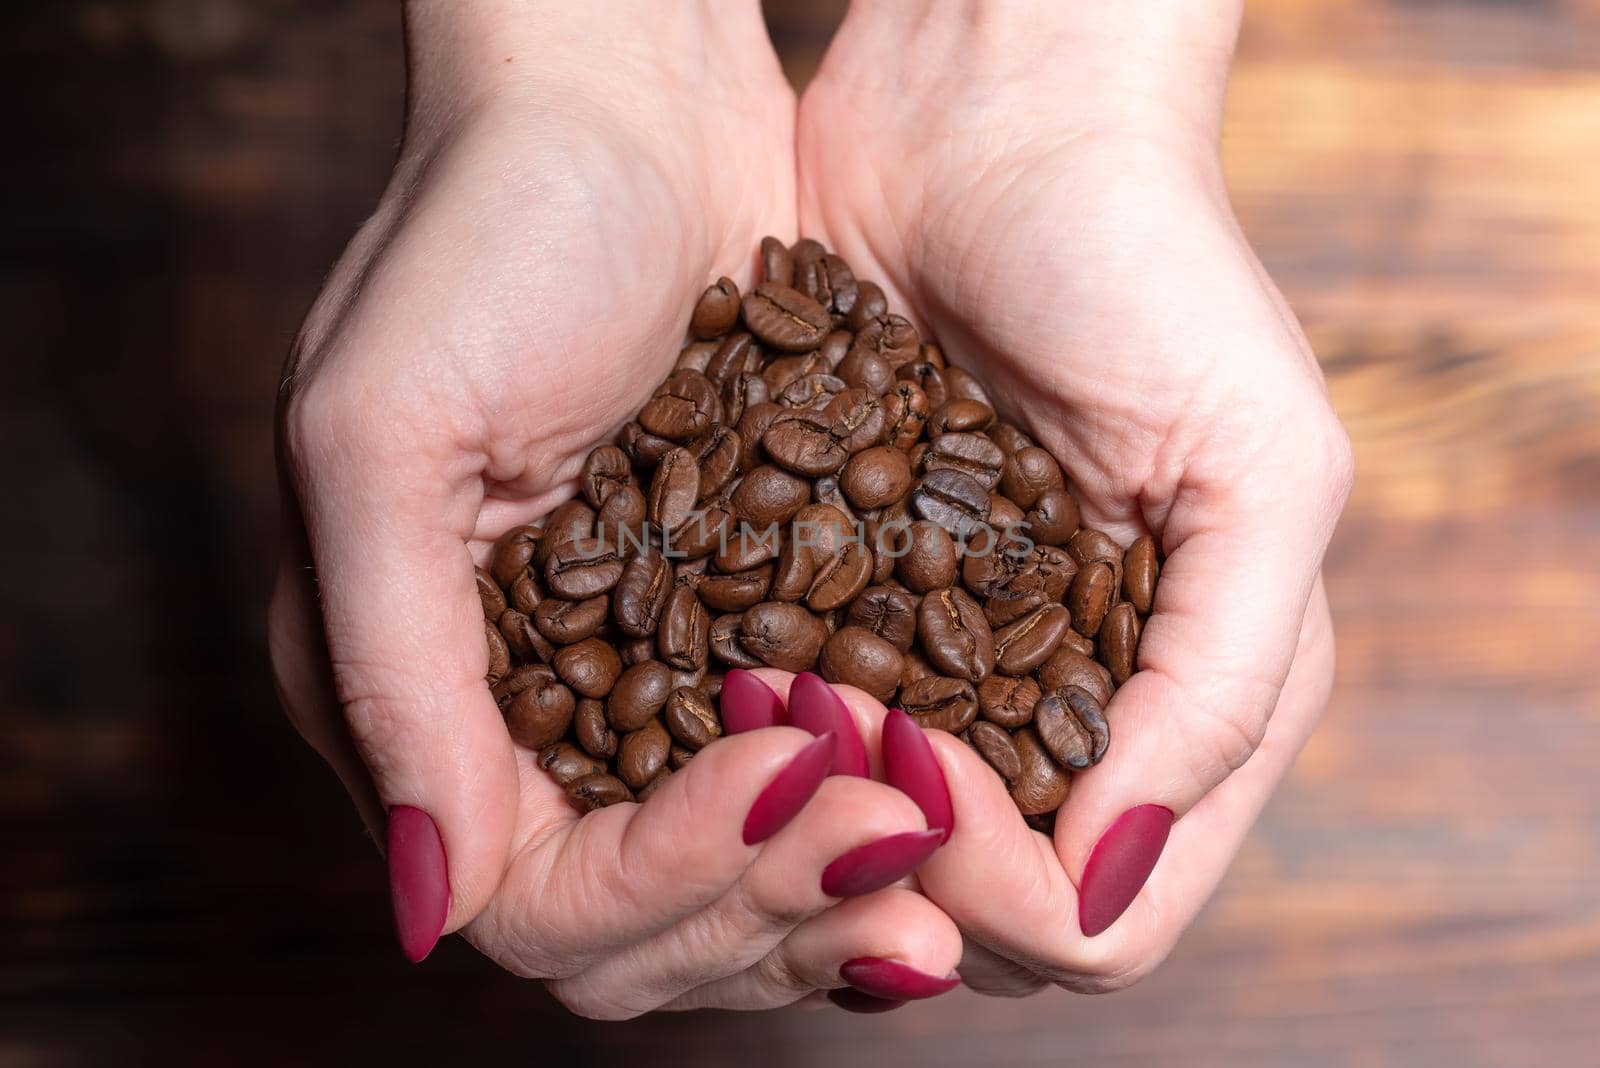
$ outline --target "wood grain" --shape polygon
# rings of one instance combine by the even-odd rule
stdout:
[[[0,464],[12,508],[0,528],[4,741],[0,751],[0,1065],[480,1060],[717,1065],[1448,1065],[1586,1065],[1600,1046],[1600,610],[1600,4],[1575,0],[1264,0],[1251,4],[1229,101],[1223,154],[1243,226],[1306,324],[1356,444],[1360,480],[1327,566],[1341,644],[1338,687],[1327,719],[1211,905],[1162,971],[1133,991],[1094,1000],[1055,992],[1015,1003],[958,994],[876,1018],[820,1013],[663,1017],[607,1026],[568,1019],[538,988],[499,973],[454,939],[418,970],[391,949],[381,870],[338,788],[278,717],[264,657],[262,618],[275,518],[270,403],[280,360],[321,275],[380,192],[398,132],[401,70],[393,5],[353,0],[67,0],[0,11],[0,78],[15,109],[0,189],[7,385],[0,393]],[[842,5],[772,0],[772,30],[797,81],[813,71]]]

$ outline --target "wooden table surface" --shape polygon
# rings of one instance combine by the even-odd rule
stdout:
[[[1600,4],[1575,0],[1261,0],[1251,5],[1230,98],[1224,152],[1243,224],[1308,328],[1357,447],[1360,479],[1327,566],[1342,650],[1328,718],[1212,903],[1162,971],[1132,991],[1092,1000],[1055,991],[1017,1003],[958,994],[886,1016],[699,1014],[603,1025],[568,1019],[538,987],[500,974],[455,939],[415,970],[391,947],[381,869],[335,783],[279,719],[264,657],[262,614],[272,552],[271,398],[280,361],[320,276],[380,191],[397,135],[401,72],[394,5],[372,0],[64,0],[7,5],[0,18],[9,161],[0,170],[0,300],[7,374],[0,392],[0,471],[7,487],[0,649],[0,1064],[414,1062],[453,1055],[542,1063],[837,1065],[1581,1065],[1600,1052],[1600,273]],[[769,3],[789,67],[802,79],[824,46],[839,4]]]

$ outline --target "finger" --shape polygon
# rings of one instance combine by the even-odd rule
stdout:
[[[571,979],[551,985],[558,999],[584,1015],[635,1015],[652,1009],[702,985],[738,973],[762,959],[797,926],[845,898],[874,892],[910,874],[940,842],[939,832],[928,832],[918,807],[896,789],[857,776],[828,777],[799,815],[768,842],[742,875],[717,900],[660,934],[634,943]]]
[[[1297,471],[1251,475],[1227,471],[1228,489],[1219,483],[1197,492],[1228,501],[1224,518],[1185,527],[1184,509],[1175,510],[1166,534],[1173,548],[1162,572],[1153,612],[1139,641],[1138,670],[1116,693],[1106,713],[1115,740],[1101,764],[1075,776],[1071,793],[1058,818],[1060,859],[1082,893],[1079,922],[1085,934],[1098,935],[1116,920],[1155,865],[1172,824],[1250,757],[1264,734],[1288,672],[1321,560],[1348,485],[1320,484],[1343,477],[1336,470],[1324,476],[1308,465]],[[1279,499],[1269,499],[1262,487],[1280,487]]]
[[[882,779],[883,773],[878,741],[886,708],[864,691],[848,685],[830,685],[810,671],[798,675],[767,668],[749,671],[730,671],[729,676],[745,676],[738,683],[744,687],[753,679],[771,691],[784,709],[785,721],[815,734],[833,729],[840,737],[840,747],[835,759],[835,773]],[[744,701],[754,700],[746,695]]]
[[[967,940],[964,945],[959,971],[964,985],[975,992],[987,996],[1016,998],[1029,996],[1050,985],[1048,981],[1035,972],[977,943]]]
[[[819,990],[852,988],[870,996],[892,1000],[912,1000],[941,995],[962,982],[954,970],[961,959],[961,935],[948,916],[919,892],[893,886],[866,896],[847,900],[800,924],[776,947],[744,971],[697,987],[661,1006],[670,1011],[709,1008],[758,1010],[791,1004]]]
[[[468,543],[481,487],[481,471],[465,460],[454,473],[446,450],[403,439],[407,421],[374,408],[374,398],[345,388],[331,374],[296,398],[285,416],[287,454],[302,459],[294,477],[312,556],[334,686],[351,737],[390,820],[389,866],[397,929],[408,957],[422,959],[442,932],[458,928],[482,909],[498,885],[510,850],[519,794],[512,744],[484,680],[488,657]]]
[[[543,978],[571,978],[625,947],[641,942],[726,895],[766,846],[747,837],[746,830],[756,824],[768,835],[803,811],[825,778],[832,759],[831,743],[817,749],[818,740],[795,728],[775,727],[721,739],[698,753],[686,767],[670,775],[645,804],[618,804],[564,823],[516,853],[498,897],[472,927],[470,938],[518,974]]]

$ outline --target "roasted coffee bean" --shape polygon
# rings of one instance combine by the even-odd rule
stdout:
[[[595,773],[576,779],[567,785],[566,794],[569,801],[580,813],[586,813],[615,804],[634,801],[634,796],[625,783],[610,774]]]
[[[976,718],[978,709],[976,691],[968,680],[928,674],[902,687],[899,700],[901,708],[923,728],[936,729],[958,734],[968,728]]]
[[[769,401],[769,391],[759,375],[748,373],[740,373],[733,376],[721,387],[725,421],[736,426],[749,406]],[[745,455],[742,441],[738,459]]]
[[[915,486],[911,495],[911,507],[919,517],[938,524],[955,536],[964,538],[986,524],[990,503],[988,491],[969,474],[953,469],[940,469],[924,475]]]
[[[848,383],[834,375],[825,373],[810,373],[792,382],[772,398],[783,407],[805,413],[820,413],[839,394],[848,388]]]
[[[665,707],[663,718],[671,737],[679,744],[694,751],[703,748],[724,733],[722,725],[710,698],[698,689],[684,687],[673,691]]]
[[[678,530],[665,539],[672,557],[691,560],[707,558],[721,550],[736,533],[737,523],[731,502],[727,497],[721,495],[702,501]]]
[[[818,347],[833,325],[831,314],[814,300],[792,288],[772,282],[761,282],[754,291],[743,298],[742,308],[745,325],[763,344],[780,351],[793,353],[806,352]]]
[[[893,370],[918,359],[920,339],[916,330],[908,320],[899,315],[889,314],[865,321],[858,330],[850,352],[869,352],[884,359]]]
[[[760,255],[763,267],[762,276],[764,280],[785,286],[792,286],[794,269],[793,262],[788,248],[777,237],[767,236],[760,241]]]
[[[887,703],[897,691],[902,664],[901,653],[894,645],[862,626],[848,625],[836,630],[825,643],[819,662],[819,672],[826,681],[854,686],[868,693],[880,702]]]
[[[712,561],[714,567],[719,573],[732,574],[751,570],[767,565],[777,558],[784,545],[783,528],[776,524],[761,526],[740,522],[731,532],[724,547],[719,549]]]
[[[705,434],[691,442],[688,448],[699,464],[700,480],[697,500],[704,500],[713,496],[727,484],[737,471],[738,459],[742,444],[737,432],[719,423],[712,426]]]
[[[820,421],[847,452],[853,456],[882,442],[888,429],[886,414],[882,399],[874,392],[860,387],[847,389],[835,396],[823,411]]]
[[[992,673],[996,661],[993,634],[979,604],[964,590],[956,586],[928,593],[919,605],[918,634],[929,662],[943,673],[977,683]]]
[[[980,710],[983,718],[1006,729],[1014,729],[1030,721],[1036,704],[1043,692],[1039,683],[1032,678],[1020,678],[997,675],[992,675],[980,684],[977,691]]]
[[[1109,703],[1113,689],[1113,681],[1108,670],[1098,663],[1076,650],[1062,645],[1038,671],[1037,676],[1042,689],[1051,692],[1060,691],[1075,686],[1088,692],[1103,705]]]
[[[942,525],[925,520],[919,520],[910,524],[894,547],[896,555],[895,575],[912,592],[920,594],[953,586],[956,580],[958,567],[958,556],[955,543]]]
[[[974,376],[962,368],[952,365],[946,367],[943,372],[952,399],[970,399],[994,407],[986,391]]]
[[[870,553],[861,541],[851,540],[840,545],[832,554],[821,560],[806,594],[806,605],[814,611],[828,612],[845,607],[865,589],[873,576],[873,561]]]
[[[944,406],[951,399],[944,380],[943,371],[926,361],[918,361],[900,366],[896,372],[897,380],[916,385],[923,393],[929,413]]]
[[[664,786],[671,777],[673,771],[669,768],[665,768],[643,788],[637,792],[636,799],[640,804],[648,802],[650,798]]]
[[[944,469],[950,469],[966,473],[980,483],[986,493],[997,487],[1005,458],[999,447],[983,435],[974,433],[946,433],[932,439],[922,458],[920,468],[925,474]]]
[[[530,570],[534,569],[543,572],[552,556],[558,551],[570,549],[593,539],[598,512],[579,497],[564,502],[555,509],[547,519],[537,546]]]
[[[1067,603],[1072,615],[1073,627],[1081,634],[1091,637],[1097,634],[1110,606],[1115,587],[1112,566],[1100,561],[1094,561],[1080,568],[1069,590]]]
[[[1122,585],[1123,595],[1141,616],[1148,616],[1152,610],[1154,590],[1159,571],[1154,540],[1148,534],[1136,540],[1124,554]]]
[[[887,314],[887,299],[881,287],[870,281],[858,281],[857,286],[857,297],[849,313],[847,321],[851,330],[858,331],[871,321]]]
[[[721,404],[717,386],[705,375],[692,370],[681,370],[673,372],[639,413],[638,423],[646,433],[682,444],[704,433],[712,424],[721,420]]]
[[[1113,601],[1121,585],[1123,552],[1110,536],[1101,531],[1090,528],[1081,528],[1068,543],[1067,552],[1082,568],[1096,561],[1103,562],[1113,570],[1111,597]]]
[[[976,401],[957,398],[949,401],[931,414],[928,423],[929,437],[935,437],[948,433],[983,431],[994,422],[995,412],[986,404]]]
[[[651,482],[648,504],[648,518],[653,525],[670,535],[675,532],[688,521],[699,498],[701,475],[693,453],[685,448],[675,448],[660,459]]]
[[[987,432],[989,437],[1009,456],[1024,448],[1031,447],[1037,444],[1014,424],[1001,421],[993,425]]]
[[[519,668],[493,689],[512,740],[523,747],[537,750],[560,740],[566,733],[571,723],[576,703],[573,692],[556,678],[553,672],[542,667]]]
[[[740,309],[740,295],[736,284],[728,277],[720,277],[716,283],[705,290],[696,305],[692,315],[690,329],[694,336],[703,339],[713,339],[727,332],[736,323]]]
[[[509,588],[534,560],[542,531],[535,527],[526,525],[509,529],[497,540],[491,552],[488,571],[498,585]]]
[[[1064,487],[1064,478],[1060,466],[1050,454],[1043,449],[1035,447],[1025,447],[1006,456],[998,489],[1021,509],[1031,509],[1046,490]]]
[[[566,742],[557,742],[540,749],[537,759],[538,766],[560,785],[565,786],[584,776],[605,773],[605,765]]]
[[[628,457],[635,470],[642,472],[651,472],[664,455],[676,447],[676,443],[671,440],[648,433],[635,421],[625,425],[619,439],[619,445]]]
[[[948,366],[946,358],[941,347],[936,342],[924,341],[919,347],[919,360],[925,362],[942,371]]]
[[[918,652],[914,650],[903,654],[903,665],[900,682],[903,691],[916,681],[937,675],[937,673]]]
[[[738,519],[758,531],[787,522],[810,500],[810,483],[774,465],[764,465],[746,474],[729,498]]]
[[[1072,651],[1092,660],[1096,654],[1097,645],[1094,639],[1085,637],[1073,629],[1069,628],[1062,638],[1061,648]]]
[[[1054,652],[1059,645],[1061,637],[1070,627],[1071,618],[1067,609],[1059,604],[1046,604],[995,633],[996,669],[1005,674],[1016,676],[1026,675],[1041,666]]]
[[[737,425],[741,440],[741,448],[739,460],[739,473],[747,474],[766,462],[766,455],[760,441],[772,423],[787,414],[780,406],[769,401],[748,404]]]
[[[619,646],[619,654],[625,668],[655,658],[655,643],[653,633],[650,637],[624,639]]]
[[[1096,764],[1102,759],[1109,742],[1109,731],[1100,703],[1087,691],[1075,685],[1045,694],[1034,708],[1033,726],[1045,748],[1057,763],[1070,770],[1083,770]]]
[[[1120,686],[1136,671],[1136,655],[1140,633],[1139,619],[1134,604],[1125,601],[1117,604],[1110,609],[1103,622],[1098,635],[1099,650],[1114,682]]]
[[[658,550],[653,548],[637,556],[626,565],[612,596],[613,617],[622,633],[631,637],[648,637],[655,634],[661,615],[671,591],[673,575],[671,566]]]
[[[836,375],[852,387],[861,388],[880,395],[890,390],[895,380],[893,368],[888,359],[872,350],[858,345],[853,345],[837,366]]]
[[[705,373],[718,346],[716,341],[696,341],[686,346],[679,354],[674,364],[673,370],[690,370]]]
[[[778,395],[794,382],[808,375],[831,372],[832,368],[818,351],[804,354],[779,357],[768,364],[761,370],[761,377],[771,393],[775,402],[784,403]]]
[[[1025,727],[1012,734],[1012,740],[1018,755],[1020,771],[1011,784],[1011,794],[1013,801],[1025,816],[1053,813],[1066,802],[1070,787],[1070,777],[1052,758],[1031,727]]]
[[[504,678],[511,668],[511,655],[506,641],[495,624],[485,620],[485,632],[488,656],[485,677],[488,684],[492,686]]]
[[[730,574],[706,574],[694,587],[705,607],[717,612],[730,613],[741,612],[768,598],[773,576],[774,568],[771,564],[746,571]]]
[[[553,659],[555,648],[552,642],[539,631],[530,617],[514,608],[508,608],[497,621],[497,627],[504,640],[515,663],[548,663]]]
[[[730,667],[749,669],[764,666],[764,662],[744,649],[739,639],[742,633],[743,613],[729,613],[715,618],[709,631],[708,644],[712,655]]]
[[[674,744],[669,750],[669,766],[675,771],[681,770],[689,764],[696,751]]]
[[[620,656],[611,644],[599,638],[592,638],[564,647],[555,653],[553,665],[558,676],[577,693],[587,698],[601,698],[608,694],[622,671]]]
[[[973,723],[968,729],[968,740],[988,764],[1009,784],[1019,778],[1022,770],[1021,759],[1016,746],[1008,732],[991,722],[981,720]]]
[[[547,562],[544,576],[546,585],[553,594],[564,599],[578,601],[602,595],[614,587],[621,576],[625,563],[614,544],[607,544],[608,539],[595,535],[575,543],[558,547]]]
[[[908,450],[916,444],[925,430],[929,407],[927,398],[921,387],[913,382],[899,381],[883,398],[886,425],[884,435],[887,443],[903,450]]]
[[[614,730],[624,733],[637,729],[660,712],[672,690],[672,671],[666,664],[654,659],[633,665],[622,672],[607,699],[606,706],[607,721]]]
[[[475,582],[485,620],[496,622],[506,609],[507,605],[505,595],[493,577],[485,569],[475,567]]]
[[[768,666],[791,672],[809,671],[816,663],[828,635],[827,625],[818,616],[798,605],[769,601],[756,605],[744,613],[739,641],[743,648]]]
[[[723,339],[717,346],[707,362],[704,372],[707,379],[717,388],[724,389],[732,381],[746,373],[755,373],[759,376],[762,358],[760,348],[748,332],[738,331]],[[724,411],[727,421],[736,421],[737,417]]]
[[[516,578],[506,591],[509,606],[522,614],[531,616],[536,610],[538,605],[546,596],[536,576],[525,568]]]
[[[862,509],[875,509],[884,507],[901,499],[909,492],[912,476],[909,463],[904,452],[893,447],[879,446],[856,454],[845,466],[840,476],[840,485],[851,504]]]
[[[902,654],[911,649],[916,636],[918,597],[904,590],[880,585],[868,588],[851,604],[847,617],[851,625],[864,628],[887,642]]]
[[[585,501],[595,509],[601,508],[616,491],[633,484],[633,470],[627,455],[619,447],[606,445],[595,449],[588,455],[580,475],[579,485]]]
[[[644,550],[649,541],[646,524],[647,508],[644,496],[638,488],[630,485],[612,493],[600,511],[596,522],[595,541],[601,546],[611,550],[618,559],[625,562]]]
[[[840,256],[827,254],[820,258],[805,262],[803,269],[798,264],[794,287],[820,304],[838,321],[846,320],[858,297],[858,284],[850,267]]]
[[[658,652],[662,660],[671,667],[689,671],[704,669],[707,662],[710,618],[693,589],[687,585],[674,588],[663,611],[657,633]]]
[[[574,736],[584,751],[594,757],[608,759],[615,756],[619,740],[615,731],[611,729],[606,719],[603,702],[595,699],[586,698],[577,702],[573,723]]]
[[[762,445],[768,456],[779,466],[785,470],[809,477],[828,475],[838,471],[849,457],[848,450],[829,430],[823,422],[802,416],[776,420],[767,430],[762,439]]]
[[[534,616],[534,623],[540,634],[555,644],[571,644],[595,635],[605,623],[610,599],[605,594],[579,601],[572,601],[556,598],[547,598],[539,604]]]
[[[1025,516],[1030,538],[1041,544],[1055,546],[1066,545],[1079,529],[1080,517],[1078,502],[1066,489],[1058,487],[1044,490]]]
[[[651,719],[639,728],[621,736],[616,762],[617,776],[632,789],[642,789],[667,766],[671,739],[667,731],[657,719]]]

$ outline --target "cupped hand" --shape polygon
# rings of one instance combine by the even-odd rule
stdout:
[[[1025,828],[999,779],[953,736],[931,739],[954,800],[954,837],[919,873],[922,889],[960,925],[970,944],[961,972],[969,985],[998,993],[1026,992],[1049,980],[1083,991],[1123,986],[1157,965],[1211,893],[1263,804],[1312,730],[1332,683],[1333,639],[1318,568],[1352,480],[1351,453],[1307,343],[1234,222],[1216,158],[1219,113],[1238,12],[1209,3],[1161,4],[1161,14],[1141,19],[1121,6],[1059,5],[1026,20],[1007,5],[855,5],[801,103],[798,129],[800,224],[914,311],[953,361],[976,372],[1006,413],[1060,459],[1082,504],[1085,524],[1108,530],[1123,543],[1150,532],[1166,556],[1156,601],[1139,649],[1139,669],[1107,709],[1113,741],[1103,763],[1075,778],[1052,841]]]
[[[573,7],[537,10],[488,1],[472,5],[412,4],[407,10],[411,89],[404,143],[388,190],[327,281],[287,367],[280,407],[279,461],[285,492],[285,549],[268,621],[275,672],[290,719],[339,773],[388,853],[398,932],[407,955],[420,960],[441,933],[460,929],[482,951],[517,974],[548,979],[560,1000],[587,1016],[624,1017],[662,1006],[767,1007],[840,985],[839,965],[854,958],[894,958],[942,976],[953,965],[959,937],[941,912],[916,894],[853,883],[847,907],[821,881],[834,858],[882,837],[925,829],[918,808],[892,788],[852,775],[826,778],[832,752],[793,727],[753,731],[711,747],[642,804],[620,804],[580,820],[529,752],[513,746],[487,686],[484,625],[473,572],[498,536],[570,495],[585,452],[630,417],[671,365],[698,290],[723,272],[747,284],[759,235],[793,232],[792,103],[753,6],[639,5],[600,21]]]

